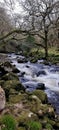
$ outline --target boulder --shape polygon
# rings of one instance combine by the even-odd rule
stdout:
[[[19,73],[21,71],[19,70],[15,67],[14,67],[12,71],[12,72],[17,73]]]
[[[5,93],[3,89],[2,89],[0,85],[0,111],[4,109],[5,107],[5,101],[6,103],[5,97]]]
[[[42,90],[35,90],[35,92],[34,90],[32,94],[37,96],[42,102],[43,103],[47,103],[48,100],[47,97],[46,93]]]
[[[13,89],[17,91],[17,92],[23,90],[21,91],[25,91],[25,88],[24,87],[20,82],[18,77],[15,73],[11,72],[6,74],[2,77],[2,79],[0,83],[3,87],[3,88],[5,91],[7,102],[9,100],[10,90]]]
[[[44,75],[46,75],[46,72],[44,70],[40,70],[37,74],[37,76]]]
[[[45,85],[42,83],[38,83],[38,86],[35,88],[38,89],[44,90],[45,89]]]
[[[25,89],[21,83],[19,82],[21,81],[13,80],[10,80],[6,81],[3,85],[3,86],[5,90],[8,89],[10,90],[11,88],[17,90],[15,91],[20,91],[21,90],[25,91]]]
[[[37,61],[37,59],[33,57],[33,58],[30,59],[31,64],[32,63],[36,63]]]
[[[19,115],[19,117],[17,119],[19,126],[23,126],[25,123],[27,127],[28,122],[32,121],[33,120],[37,120],[38,119],[36,114],[32,112],[29,110],[23,110]]]
[[[4,68],[4,66],[3,68],[0,64],[0,77],[7,73],[7,72]]]
[[[6,80],[4,81],[11,80],[19,80],[18,76],[14,73],[12,72],[10,72],[6,74],[2,77],[2,80]]]
[[[27,59],[25,57],[21,57],[17,59],[18,63],[23,63],[27,62]]]
[[[7,102],[9,100],[10,90],[11,89],[13,89],[19,92],[20,91],[25,91],[25,89],[21,83],[19,82],[21,81],[15,80],[9,80],[5,82],[4,81],[3,87],[5,91]]]
[[[8,61],[3,63],[2,62],[1,66],[4,70],[5,71],[10,72],[19,73],[19,71],[14,64],[13,66],[10,61]]]

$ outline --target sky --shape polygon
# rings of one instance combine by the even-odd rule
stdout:
[[[12,7],[13,9],[13,13],[20,13],[20,15],[23,11],[23,10],[21,6],[18,2],[17,0],[14,0],[14,3]],[[10,9],[9,0],[5,0],[7,1],[7,5],[6,2],[4,4],[4,0],[0,0],[2,1],[0,2],[4,8],[5,6],[9,12],[10,14],[11,12],[10,13],[11,10]]]

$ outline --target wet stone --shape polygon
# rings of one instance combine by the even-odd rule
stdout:
[[[6,103],[5,97],[5,93],[3,89],[2,89],[0,85],[0,111],[4,109],[5,107],[5,101]]]

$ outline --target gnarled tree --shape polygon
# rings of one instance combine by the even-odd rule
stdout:
[[[47,60],[48,54],[48,39],[49,31],[51,28],[55,28],[59,20],[59,0],[32,0],[34,1],[30,0],[22,0],[21,3],[22,6],[24,11],[24,14],[22,14],[22,18],[21,16],[20,18],[18,13],[18,21],[20,26],[21,24],[21,28],[19,25],[19,29],[17,25],[16,28],[3,37],[0,38],[1,41],[4,37],[4,39],[13,34],[16,33],[21,34],[19,33],[30,35],[34,35],[34,36],[36,35],[42,39],[43,39],[44,43],[44,45],[41,45],[42,46],[44,46],[45,52],[45,57]],[[10,5],[11,3],[11,10],[13,6],[12,5],[14,1],[15,0],[9,0],[9,3]],[[17,1],[20,5],[20,0],[18,0]],[[8,2],[7,0],[3,0],[7,2],[6,3]],[[39,45],[40,47],[40,43]]]

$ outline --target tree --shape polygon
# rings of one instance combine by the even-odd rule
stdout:
[[[25,0],[25,2],[22,1],[22,3],[23,7],[26,12],[26,16],[25,14],[24,19],[26,27],[26,28],[30,28],[34,33],[34,35],[38,35],[39,37],[43,39],[44,43],[45,53],[45,57],[47,60],[48,54],[48,37],[49,31],[51,28],[55,28],[55,26],[58,22],[59,16],[59,7],[58,9],[59,1],[57,0],[58,1],[50,0],[32,0],[34,1],[30,0]]]
[[[21,15],[23,16],[21,17],[22,16],[18,14],[18,17],[17,14],[15,15],[12,13],[14,16],[17,16],[12,18],[15,18],[12,20],[16,19],[18,20],[19,26],[16,26],[16,28],[3,37],[0,38],[1,41],[4,37],[4,39],[11,35],[15,33],[19,34],[21,33],[25,35],[34,35],[34,36],[36,35],[42,39],[43,39],[44,43],[44,45],[40,44],[37,44],[43,46],[45,50],[45,57],[47,60],[48,54],[48,39],[49,31],[51,28],[55,28],[59,20],[59,1],[57,0],[32,0],[34,1],[30,0],[22,0],[21,3],[22,6],[25,13]],[[10,8],[11,6],[11,11],[13,11],[14,8],[12,8],[13,6],[12,7],[14,0],[9,0],[9,5],[11,5]],[[3,0],[6,1],[6,5],[8,2],[7,0]],[[19,2],[20,5],[20,0],[18,0],[16,1]],[[14,4],[15,6],[15,3]]]
[[[2,35],[3,36],[6,32],[10,31],[12,27],[10,18],[9,18],[8,14],[7,14],[5,9],[1,7],[0,8],[0,37]]]

